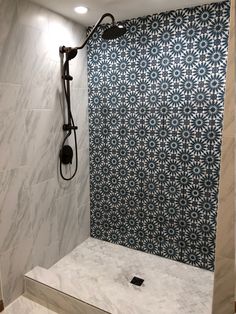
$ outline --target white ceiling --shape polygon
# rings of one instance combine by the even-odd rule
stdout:
[[[189,7],[209,3],[216,2],[220,2],[223,0],[30,0],[33,2],[50,9],[67,17],[85,26],[89,26],[94,24],[99,19],[101,15],[107,12],[114,14],[116,20],[130,19],[130,18],[143,16],[160,12],[168,11],[174,9]],[[72,10],[77,6],[86,6],[89,10],[87,14],[83,15],[79,15]]]

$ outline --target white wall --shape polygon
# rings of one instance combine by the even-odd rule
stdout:
[[[64,44],[72,46],[80,44],[86,36],[85,28],[56,14],[24,0],[0,0],[0,183],[0,266],[4,304],[7,305],[23,292],[23,274],[36,265],[48,267],[70,251],[77,245],[89,236],[89,155],[88,151],[87,86],[86,49],[80,52],[78,57],[71,62],[71,68],[74,78],[72,92],[73,103],[72,108],[75,113],[75,120],[78,125],[79,171],[76,177],[72,182],[66,183],[58,178],[58,155],[63,136],[62,128],[63,116],[61,94],[59,46]]]

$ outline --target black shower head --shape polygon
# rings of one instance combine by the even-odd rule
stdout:
[[[66,61],[68,61],[72,59],[76,56],[77,50],[84,48],[85,46],[96,30],[101,23],[103,19],[107,17],[111,18],[112,24],[112,26],[105,30],[102,35],[102,38],[108,40],[115,39],[120,37],[124,35],[126,31],[126,28],[121,25],[115,25],[115,19],[113,15],[109,13],[106,13],[102,15],[102,16],[97,22],[81,46],[73,48],[63,46],[59,47],[59,50],[60,54],[66,53],[67,54]]]
[[[75,58],[75,57],[77,54],[77,49],[74,48],[74,49],[69,50],[66,54],[66,60],[68,61],[74,58]]]
[[[112,26],[105,30],[102,35],[102,38],[106,40],[109,40],[118,38],[122,36],[126,33],[126,28],[120,25],[119,26],[115,25],[112,25]]]

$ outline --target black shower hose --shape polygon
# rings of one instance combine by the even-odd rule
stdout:
[[[62,166],[62,162],[60,157],[60,174],[63,179],[67,181],[68,181],[72,180],[75,176],[77,172],[78,168],[78,153],[77,140],[76,129],[73,117],[71,110],[70,100],[69,81],[68,84],[68,89],[66,86],[66,81],[65,77],[68,75],[69,77],[69,65],[68,67],[69,62],[67,59],[63,67],[63,85],[65,96],[67,106],[68,114],[68,125],[71,125],[72,127],[72,131],[70,129],[67,133],[62,143],[61,147],[64,148],[62,147],[66,144],[65,143],[70,136],[72,132],[73,130],[74,137],[75,151],[75,155],[76,163],[74,173],[68,178],[67,178],[63,175]]]

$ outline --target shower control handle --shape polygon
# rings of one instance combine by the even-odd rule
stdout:
[[[69,124],[64,124],[63,126],[63,130],[66,131],[76,130],[79,128],[77,126],[73,126]]]
[[[62,75],[62,79],[69,81],[72,81],[73,79],[73,77],[69,75]]]

